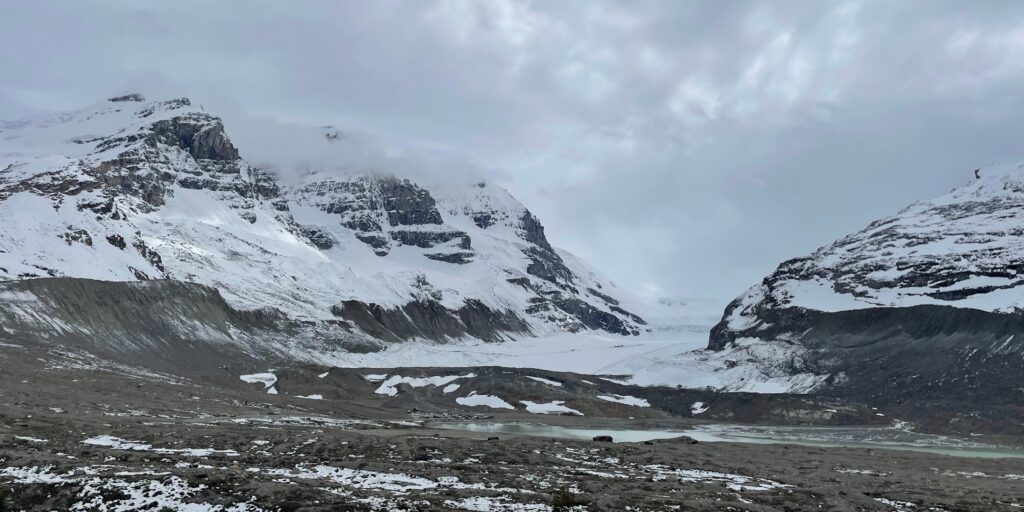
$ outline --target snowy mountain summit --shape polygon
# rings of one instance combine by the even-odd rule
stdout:
[[[970,182],[940,197],[919,202],[821,248],[810,255],[783,262],[776,271],[729,304],[720,323],[712,331],[709,349],[769,353],[778,371],[817,376],[810,380],[819,389],[852,389],[873,399],[898,396],[935,397],[954,394],[1006,398],[1014,395],[1024,358],[1024,281],[1024,163],[976,170]]]
[[[139,94],[125,94],[75,112],[0,124],[0,216],[6,223],[0,235],[0,280],[10,293],[30,287],[38,292],[44,278],[79,278],[130,283],[136,290],[150,290],[169,280],[216,290],[232,312],[259,312],[261,319],[350,347],[381,348],[381,342],[470,337],[493,341],[548,332],[597,330],[620,335],[637,334],[645,325],[623,293],[572,256],[551,246],[539,220],[504,189],[485,180],[422,183],[357,162],[339,162],[335,170],[306,169],[301,173],[265,168],[248,160],[221,119],[184,98],[150,102]],[[360,143],[335,127],[323,127],[309,143],[342,148]],[[216,327],[225,338],[238,338],[237,325]],[[175,329],[199,329],[184,318]]]
[[[809,256],[793,259],[781,264],[774,274],[747,292],[734,318],[739,326],[751,315],[756,304],[786,305],[826,311],[875,307],[897,307],[923,304],[944,305],[1006,312],[1024,310],[1024,237],[1024,169],[1015,164],[978,171],[980,177],[942,197],[915,203],[895,215],[873,222],[864,229],[819,249]]]

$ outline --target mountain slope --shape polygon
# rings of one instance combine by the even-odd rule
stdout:
[[[0,281],[60,277],[113,281],[166,279],[196,283],[216,289],[232,309],[273,311],[275,315],[316,328],[316,337],[331,331],[331,337],[371,349],[386,341],[472,337],[496,341],[515,336],[561,331],[600,330],[622,335],[638,333],[644,323],[618,291],[574,258],[567,259],[548,242],[541,223],[505,190],[485,180],[422,185],[401,177],[341,161],[344,172],[314,169],[286,179],[248,162],[232,142],[222,121],[184,98],[151,102],[131,93],[72,113],[0,124],[0,217],[6,225],[0,233]],[[318,134],[317,144],[342,146],[359,144],[333,129]]]
[[[729,304],[719,324],[711,331],[710,350],[731,350],[769,345],[784,349],[784,355],[762,362],[786,373],[810,373],[818,376],[816,391],[897,404],[905,400],[946,402],[967,401],[965,408],[988,402],[1014,406],[1019,401],[1024,367],[1024,277],[1018,274],[1024,267],[1024,173],[1017,164],[979,171],[980,177],[940,198],[918,202],[806,256],[782,263],[776,271]]]

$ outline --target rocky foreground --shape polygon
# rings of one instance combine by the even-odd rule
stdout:
[[[115,366],[97,367],[96,361],[76,356],[7,345],[0,347],[0,501],[7,510],[487,510],[491,511],[610,510],[1015,510],[1024,505],[1024,459],[968,459],[911,452],[694,442],[684,438],[643,443],[610,443],[492,435],[431,429],[423,416],[390,406],[385,398],[316,399],[269,393],[258,384],[221,385]],[[549,420],[596,427],[624,425],[630,421],[558,416]],[[539,421],[518,411],[497,416],[509,420]],[[661,420],[649,417],[635,422],[648,425]]]

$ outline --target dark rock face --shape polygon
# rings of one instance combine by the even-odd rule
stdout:
[[[69,246],[73,243],[80,243],[88,246],[92,246],[93,242],[92,238],[87,230],[74,228],[69,226],[67,231],[60,236]]]
[[[323,250],[331,249],[336,243],[330,235],[315,227],[302,227],[301,230],[303,234],[316,248]]]
[[[18,302],[0,302],[0,322],[7,328],[0,331],[0,340],[30,343],[58,344],[84,349],[109,360],[149,367],[157,370],[190,368],[197,373],[219,373],[218,365],[232,359],[240,364],[253,359],[230,344],[234,333],[253,333],[264,330],[273,331],[282,318],[269,311],[237,311],[227,305],[215,289],[195,284],[168,280],[126,283],[63,278],[0,282],[0,291],[25,293],[34,298],[33,307],[36,312],[61,323],[65,327],[54,331],[48,323],[33,321],[18,313]]]
[[[375,338],[392,342],[408,341],[416,338],[440,340],[470,336],[489,341],[502,341],[507,334],[527,334],[531,332],[526,322],[510,311],[496,311],[475,300],[467,300],[459,310],[452,311],[431,300],[412,301],[399,308],[389,309],[379,305],[350,300],[332,307],[332,313],[352,323]]]
[[[471,240],[468,234],[460,231],[429,231],[407,230],[395,230],[390,232],[392,239],[402,245],[409,245],[424,248],[431,248],[457,239],[457,248],[465,250],[471,249]]]
[[[578,298],[574,289],[568,287],[564,290],[553,287],[549,284],[532,282],[528,277],[506,279],[511,283],[533,292],[537,295],[530,299],[527,313],[544,318],[550,322],[554,323],[571,332],[576,332],[586,329],[596,329],[623,335],[639,335],[639,330],[623,319],[623,317],[641,326],[647,324],[642,318],[617,306],[611,306],[610,309],[614,314],[601,310]]]
[[[587,328],[625,335],[639,335],[639,331],[632,329],[617,316],[598,309],[586,302],[577,298],[565,296],[551,301],[560,309],[579,319]]]
[[[764,339],[784,339],[788,343],[806,348],[801,368],[793,368],[794,372],[809,372],[831,376],[819,393],[864,401],[874,404],[945,404],[952,408],[958,402],[966,408],[990,405],[1018,407],[1024,363],[1024,315],[995,313],[963,308],[923,305],[903,308],[874,308],[834,312],[822,312],[797,308],[766,309],[761,316],[765,324],[747,331],[733,332],[723,323],[715,327],[708,347],[714,349],[725,348],[737,338],[756,335]]]
[[[538,219],[529,211],[525,211],[520,219],[520,226],[525,240],[548,252],[554,252],[546,238],[543,227]]]
[[[191,114],[182,117],[158,121],[153,124],[153,135],[155,141],[168,145],[181,147],[196,159],[227,161],[233,161],[239,159],[239,153],[224,133],[224,129],[220,120],[210,116],[204,116],[197,114]]]
[[[209,375],[223,377],[225,366],[265,365],[269,362],[295,361],[288,356],[289,349],[367,351],[380,350],[380,345],[355,332],[350,324],[340,320],[311,324],[290,319],[276,309],[237,310],[231,307],[215,288],[194,283],[165,279],[137,282],[122,282],[67,278],[42,278],[0,282],[0,293],[32,298],[27,303],[16,300],[0,301],[0,342],[82,349],[105,360],[182,375]],[[21,311],[29,306],[39,317],[26,317]],[[53,329],[53,322],[59,323],[61,329]]]
[[[390,252],[393,244],[429,248],[449,244],[460,251],[429,254],[425,257],[455,264],[466,264],[472,259],[471,238],[467,233],[444,226],[435,200],[428,191],[407,180],[390,177],[367,176],[343,180],[329,179],[308,184],[297,191],[294,195],[301,202],[315,206],[327,213],[338,215],[341,225],[356,232],[356,238],[374,249],[376,255],[385,256]]]
[[[524,254],[530,259],[527,269],[528,273],[550,282],[557,284],[562,283],[571,283],[573,280],[573,276],[570,270],[566,267],[561,259],[556,253],[546,251],[536,247],[531,247],[524,250]]]
[[[117,248],[123,250],[126,248],[126,243],[123,236],[116,234],[106,236],[107,241],[112,245]]]
[[[133,247],[158,271],[162,274],[166,272],[162,262],[162,259],[159,253],[147,246],[147,245],[142,239],[136,239],[133,243]]]
[[[409,225],[442,224],[442,220],[434,199],[426,190],[419,187],[406,180],[400,180],[393,178],[380,179],[379,184],[383,207],[387,215],[388,222],[392,226]]]
[[[109,98],[109,102],[140,102],[144,101],[144,97],[140,94],[136,93],[130,93],[128,94],[122,95]]]
[[[609,305],[613,306],[617,306],[620,304],[619,301],[610,296],[592,288],[587,288],[587,291],[591,294],[599,298]]]
[[[390,246],[390,241],[382,235],[375,233],[356,233],[356,238],[377,250],[378,255],[385,255],[389,252],[387,250]]]
[[[527,268],[528,273],[555,284],[572,284],[574,277],[561,258],[548,242],[544,233],[544,228],[532,213],[525,211],[520,219],[520,230],[524,239],[534,245],[522,251],[531,260]]]
[[[455,264],[467,264],[471,262],[474,255],[472,252],[455,252],[451,253],[427,253],[423,255],[432,260],[445,262]]]
[[[473,215],[472,217],[474,224],[482,229],[485,229],[493,225],[495,221],[492,214],[487,212],[481,212]]]

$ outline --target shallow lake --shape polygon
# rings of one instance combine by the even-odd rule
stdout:
[[[615,442],[638,442],[687,436],[702,442],[730,442],[764,444],[791,444],[820,447],[850,447],[895,450],[907,450],[963,457],[1001,458],[1024,457],[1024,449],[988,445],[960,438],[917,433],[894,427],[779,427],[714,424],[697,426],[687,429],[671,430],[575,428],[532,423],[504,422],[440,422],[427,425],[434,428],[449,429],[494,434],[520,435],[589,440],[598,435],[611,435]]]

